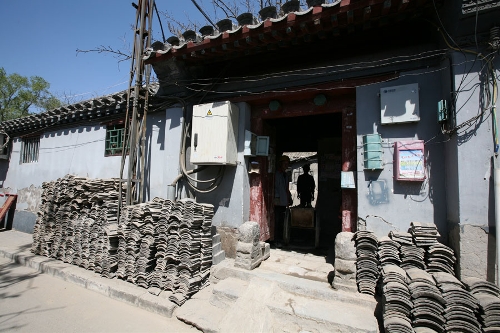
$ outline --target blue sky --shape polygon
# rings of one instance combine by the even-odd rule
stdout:
[[[130,66],[130,61],[120,62],[110,54],[88,53],[76,53],[77,49],[88,50],[102,45],[118,49],[130,50],[133,41],[132,28],[135,17],[135,10],[131,5],[132,1],[100,0],[73,1],[69,0],[0,0],[2,16],[0,23],[0,67],[4,68],[8,74],[16,73],[26,76],[41,76],[51,84],[50,91],[57,96],[72,96],[73,101],[91,98],[127,89]],[[188,16],[197,22],[206,22],[190,0],[156,0],[158,10],[167,11],[181,21],[186,21]],[[153,26],[153,39],[160,40],[161,36],[159,25],[155,15]],[[166,27],[166,19],[161,16],[167,39],[171,34]],[[209,0],[198,0],[200,4],[209,10]]]

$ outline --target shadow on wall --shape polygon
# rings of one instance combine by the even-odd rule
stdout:
[[[5,182],[6,177],[9,167],[9,160],[0,160],[0,188],[3,188],[4,180]]]

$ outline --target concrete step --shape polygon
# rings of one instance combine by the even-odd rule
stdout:
[[[333,289],[328,282],[311,280],[289,275],[286,275],[259,267],[250,271],[234,267],[234,260],[225,258],[218,266],[213,266],[211,270],[211,282],[216,283],[228,278],[234,278],[248,282],[255,278],[260,278],[268,283],[276,283],[282,290],[297,295],[327,301],[336,301],[349,304],[364,306],[374,311],[377,305],[377,299],[368,295],[337,290]]]
[[[283,332],[326,332],[359,333],[378,333],[378,323],[374,313],[375,309],[371,309],[365,306],[353,304],[349,304],[341,301],[329,301],[300,296],[287,292],[277,289],[267,303],[268,307],[274,315],[274,325],[279,328],[284,327]]]
[[[213,291],[211,296],[209,300],[211,304],[222,309],[229,309],[243,293],[247,288],[249,283],[246,281],[230,277],[213,286]]]
[[[293,251],[287,251],[275,249],[272,248],[270,257],[261,263],[259,269],[263,269],[279,273],[322,282],[329,283],[333,282],[334,272],[334,266],[331,264],[326,262],[324,257],[310,254],[304,254]]]
[[[269,280],[254,275],[249,281],[231,277],[222,280],[216,285],[212,285],[195,295],[174,313],[178,319],[192,325],[205,332],[302,332],[374,333],[378,332],[378,324],[374,314],[375,309],[364,305],[346,303],[342,300],[323,300],[304,295],[299,295],[282,289],[278,280]]]
[[[226,310],[210,304],[209,298],[210,300],[214,286],[210,285],[194,295],[179,308],[173,314],[180,320],[197,328],[203,332],[210,333],[215,333],[219,332],[218,327],[223,318],[227,312]]]

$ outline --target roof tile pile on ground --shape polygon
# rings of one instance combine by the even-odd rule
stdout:
[[[213,206],[197,203],[191,200],[172,201],[155,198],[153,201],[139,205],[126,207],[120,223],[120,234],[118,269],[117,273],[118,277],[149,289],[155,294],[162,290],[168,291],[170,300],[179,305],[183,304],[187,298],[205,286],[208,280],[212,257],[211,246],[211,223],[213,215]]]
[[[445,245],[437,243],[427,248],[425,256],[426,263],[427,267],[427,271],[432,272],[447,272],[451,274],[455,274],[454,271],[456,259],[453,249]]]
[[[354,234],[354,239],[356,247],[357,262],[356,263],[356,279],[359,291],[366,294],[375,295],[375,291],[379,276],[379,262],[377,258],[378,244],[378,239],[373,233],[365,231],[359,231]]]
[[[464,278],[462,282],[463,282],[467,289],[475,297],[479,304],[480,321],[484,332],[500,332],[500,289],[495,284],[476,278]]]
[[[464,285],[452,274],[444,272],[434,272],[432,275],[446,302],[446,306],[444,312],[444,316],[446,320],[445,327],[446,332],[482,333],[481,326],[477,320],[478,306],[477,301],[473,295],[465,289]]]
[[[399,249],[401,262],[400,266],[406,269],[409,268],[418,268],[425,269],[425,265],[424,260],[425,250],[414,245],[412,233],[404,232],[392,231],[389,233],[389,237],[400,245]]]
[[[400,248],[400,244],[394,241],[387,236],[386,236],[379,239],[378,246],[377,256],[381,266],[388,264],[394,264],[399,266],[401,263],[399,248]]]
[[[55,258],[96,272],[108,278],[113,277],[117,267],[117,243],[118,187],[119,181],[115,179],[91,179],[68,175],[53,182],[46,182],[42,184],[41,204],[33,233],[32,252]]]
[[[414,268],[425,269],[426,267],[424,260],[425,254],[425,250],[414,245],[402,245],[400,249],[400,253],[402,261],[401,266],[402,268],[407,269]]]
[[[148,289],[153,294],[157,295],[163,290],[169,293],[169,299],[179,305],[194,293],[207,284],[212,260],[212,240],[211,229],[213,214],[213,205],[199,204],[191,200],[182,200],[174,202],[157,198],[147,203],[124,207],[118,223],[118,179],[100,180],[68,176],[57,181],[43,184],[42,201],[33,235],[32,252],[55,258],[92,270],[108,278],[118,277]]]
[[[462,279],[462,281],[468,290],[473,294],[483,293],[498,297],[500,296],[500,288],[494,284],[490,282],[478,278],[470,277]]]
[[[438,231],[436,226],[432,223],[411,222],[410,227],[410,233],[413,237],[414,242],[418,247],[434,245],[437,241],[437,238],[441,236]]]
[[[409,233],[406,232],[390,231],[389,236],[391,239],[401,244],[402,245],[413,245],[413,236]]]
[[[410,280],[408,287],[410,291],[412,301],[414,306],[412,312],[412,324],[414,328],[421,327],[429,328],[439,333],[444,331],[445,319],[443,315],[446,302],[442,296],[440,290],[438,289],[432,276],[424,270],[416,268],[405,270]]]
[[[396,265],[387,264],[381,268],[382,278],[382,287],[383,291],[382,306],[384,326],[386,332],[390,332],[413,333],[410,316],[413,305],[408,287],[408,279],[405,271]]]

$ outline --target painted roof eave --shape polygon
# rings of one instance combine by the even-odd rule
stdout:
[[[147,49],[143,58],[148,65],[174,58],[178,58],[195,62],[202,61],[209,58],[262,46],[280,41],[284,41],[303,36],[328,33],[332,32],[336,34],[340,28],[367,23],[373,20],[379,20],[384,17],[395,17],[424,7],[431,3],[430,0],[411,1],[407,0],[400,1],[392,0],[364,0],[360,1],[344,0],[339,0],[333,3],[312,7],[305,11],[293,12],[276,19],[268,19],[258,24],[240,26],[235,29],[218,33],[212,36],[207,36],[198,42],[188,41],[181,41],[181,45],[175,46],[166,43],[161,50]]]

